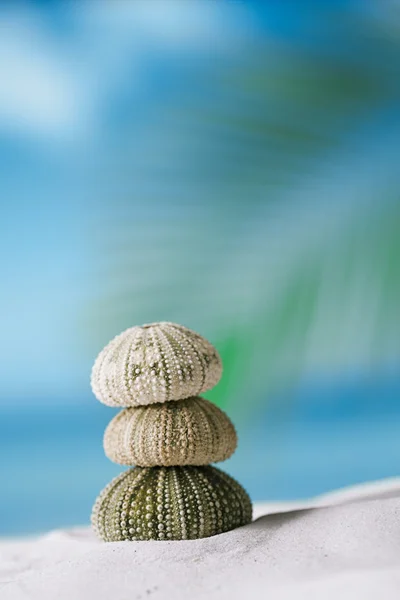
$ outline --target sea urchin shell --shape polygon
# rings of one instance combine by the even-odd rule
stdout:
[[[144,407],[126,408],[115,416],[107,427],[104,436],[104,450],[109,459],[120,464],[146,466],[204,465],[225,460],[234,452],[237,444],[237,436],[233,425],[228,416],[214,404],[200,397],[196,397],[176,402],[168,402]]]
[[[204,392],[217,385],[222,373],[222,363],[216,349],[203,337],[191,330],[174,323],[162,322],[128,329],[113,339],[99,354],[93,367],[91,381],[93,391],[98,400],[109,406],[128,407],[184,399]]]
[[[208,466],[200,467],[186,466],[184,467],[158,467],[146,468],[136,467],[121,474],[108,484],[100,494],[94,506],[92,514],[92,524],[97,535],[105,541],[142,540],[177,540],[202,538],[225,532],[249,523],[252,517],[252,508],[250,499],[239,483],[222,471],[214,467]]]

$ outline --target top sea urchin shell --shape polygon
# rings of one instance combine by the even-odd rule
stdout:
[[[197,395],[210,389],[218,383],[222,373],[222,363],[216,349],[205,339],[194,331],[174,323],[162,322],[143,326],[130,328],[114,338],[99,354],[93,367],[91,381],[93,391],[98,400],[107,405],[127,407],[182,399]]]

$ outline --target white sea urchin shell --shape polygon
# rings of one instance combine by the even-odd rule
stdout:
[[[195,396],[212,388],[218,383],[222,373],[222,363],[216,349],[205,339],[194,331],[175,323],[162,322],[127,329],[108,343],[98,356],[92,370],[91,385],[96,398],[106,405],[128,407],[177,400]]]
[[[210,402],[198,396],[177,402],[169,402],[143,407],[126,408],[116,415],[107,427],[104,436],[104,450],[109,459],[119,464],[147,467],[158,466],[193,465],[204,465],[225,460],[231,456],[237,446],[237,436],[233,425],[226,413]]]

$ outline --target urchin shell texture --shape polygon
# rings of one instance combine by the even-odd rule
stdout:
[[[117,336],[100,352],[93,367],[91,381],[93,391],[97,399],[109,406],[128,407],[184,399],[204,392],[217,385],[222,373],[222,363],[216,349],[205,339],[194,331],[174,323],[162,322],[128,329]]]
[[[200,397],[195,397],[175,402],[169,402],[143,407],[126,408],[115,416],[107,427],[104,436],[104,450],[109,459],[119,464],[146,466],[204,465],[225,460],[233,454],[237,444],[237,437],[235,429],[228,416],[214,404]]]
[[[92,525],[97,535],[105,541],[142,540],[178,540],[203,538],[228,531],[251,522],[252,516],[252,506],[248,495],[239,483],[222,471],[214,467],[184,466],[186,467],[158,467],[146,468],[136,467],[121,474],[105,487],[97,499],[92,511]]]

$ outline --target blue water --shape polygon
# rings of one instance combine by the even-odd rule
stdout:
[[[347,385],[337,389],[308,388],[297,394],[294,402],[289,405],[280,404],[261,409],[256,416],[243,415],[236,422],[239,435],[239,446],[235,455],[221,466],[241,481],[254,500],[290,499],[308,496],[351,484],[400,474],[400,381],[365,386]],[[114,411],[86,398],[80,406],[3,410],[0,415],[1,490],[0,499],[0,535],[33,533],[56,527],[88,523],[93,501],[103,486],[123,469],[105,458],[102,447],[102,434]]]

